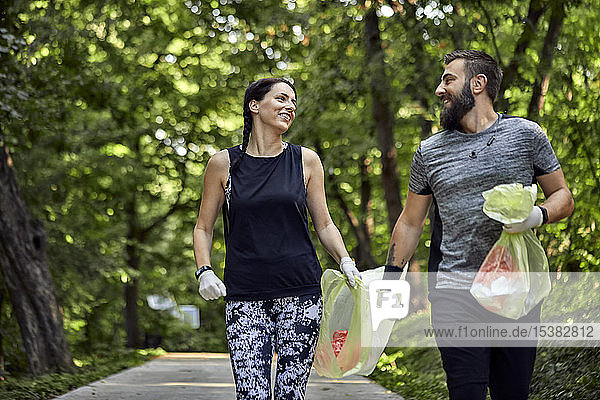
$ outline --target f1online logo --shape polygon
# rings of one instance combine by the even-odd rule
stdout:
[[[381,321],[388,319],[391,320],[400,320],[407,316],[408,312],[410,295],[410,286],[408,282],[404,280],[377,280],[371,282],[368,288],[371,312],[371,319],[373,331],[377,330]]]

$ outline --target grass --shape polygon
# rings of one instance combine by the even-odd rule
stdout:
[[[535,368],[531,386],[531,399],[536,400],[559,399],[595,400],[600,398],[600,349],[596,348],[542,348],[538,350]]]
[[[441,365],[441,359],[437,348],[425,347],[411,347],[400,349],[386,349],[373,373],[369,377],[381,385],[392,391],[400,394],[407,400],[411,399],[426,400],[438,400],[449,397],[445,382],[445,375]]]
[[[0,385],[0,400],[39,400],[50,399],[118,372],[124,369],[140,365],[152,358],[165,353],[163,349],[152,349],[148,350],[121,350],[97,354],[73,359],[78,371],[74,373],[55,373],[34,377],[28,375],[8,376]]]
[[[595,348],[539,348],[530,390],[530,400],[572,399],[583,400],[595,400],[600,398],[600,350]],[[421,348],[388,349],[381,358],[376,369],[369,377],[381,385],[401,395],[406,399],[431,400],[448,399],[448,393],[445,382],[445,375],[441,365],[441,359],[437,348]]]
[[[445,382],[445,377],[438,349],[434,347],[424,347],[424,343],[412,338],[422,336],[422,328],[429,325],[429,317],[426,313],[414,314],[399,322],[391,336],[396,346],[407,346],[387,349],[370,378],[392,391],[399,393],[406,399],[431,400],[448,399],[448,393]],[[530,400],[549,400],[560,399],[595,400],[600,398],[600,348],[584,348],[538,347],[534,371],[530,387]],[[572,320],[594,322],[598,320],[597,313],[598,308],[594,296],[590,296],[597,284],[595,279],[584,279],[580,277],[570,285],[557,285],[549,298],[545,300],[544,311],[547,320],[558,321],[557,316],[564,315]],[[565,299],[572,299],[565,305]],[[400,335],[400,339],[393,336]]]

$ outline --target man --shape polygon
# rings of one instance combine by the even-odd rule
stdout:
[[[492,105],[501,84],[502,72],[495,60],[486,53],[473,50],[457,50],[445,56],[446,67],[435,93],[444,102],[440,122],[444,130],[422,141],[413,159],[406,205],[393,230],[388,255],[388,270],[404,265],[415,252],[431,202],[436,204],[428,271],[436,273],[429,283],[433,326],[459,322],[481,323],[491,321],[516,322],[491,313],[479,305],[469,292],[475,274],[503,229],[513,232],[519,232],[563,219],[571,214],[574,203],[557,159],[545,134],[537,123],[528,120],[496,113]],[[492,399],[527,399],[535,356],[535,347],[444,347],[437,338],[451,400],[485,399],[488,388]],[[482,211],[484,200],[481,193],[497,185],[517,182],[526,185],[538,182],[547,200],[539,206],[534,206],[528,218],[520,223],[504,226],[486,216]],[[517,322],[539,322],[540,304]]]

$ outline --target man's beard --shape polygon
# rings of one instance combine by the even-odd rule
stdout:
[[[440,117],[440,123],[443,128],[449,130],[460,130],[461,126],[460,122],[464,115],[475,106],[475,100],[470,88],[470,84],[466,82],[460,94],[457,96],[445,95],[449,98],[451,102],[449,106],[445,106],[442,111]]]

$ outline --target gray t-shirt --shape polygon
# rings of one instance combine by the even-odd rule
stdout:
[[[528,185],[537,182],[536,177],[558,170],[560,166],[546,135],[537,123],[521,118],[498,114],[499,118],[489,129],[476,133],[465,133],[445,130],[422,141],[412,160],[409,190],[420,195],[432,194],[438,208],[439,221],[432,221],[441,231],[441,240],[432,240],[429,271],[438,271],[436,288],[469,289],[476,273],[491,248],[500,235],[502,224],[486,216],[482,211],[484,202],[482,192],[500,184],[517,183]],[[431,266],[432,260],[436,260],[437,265]]]

